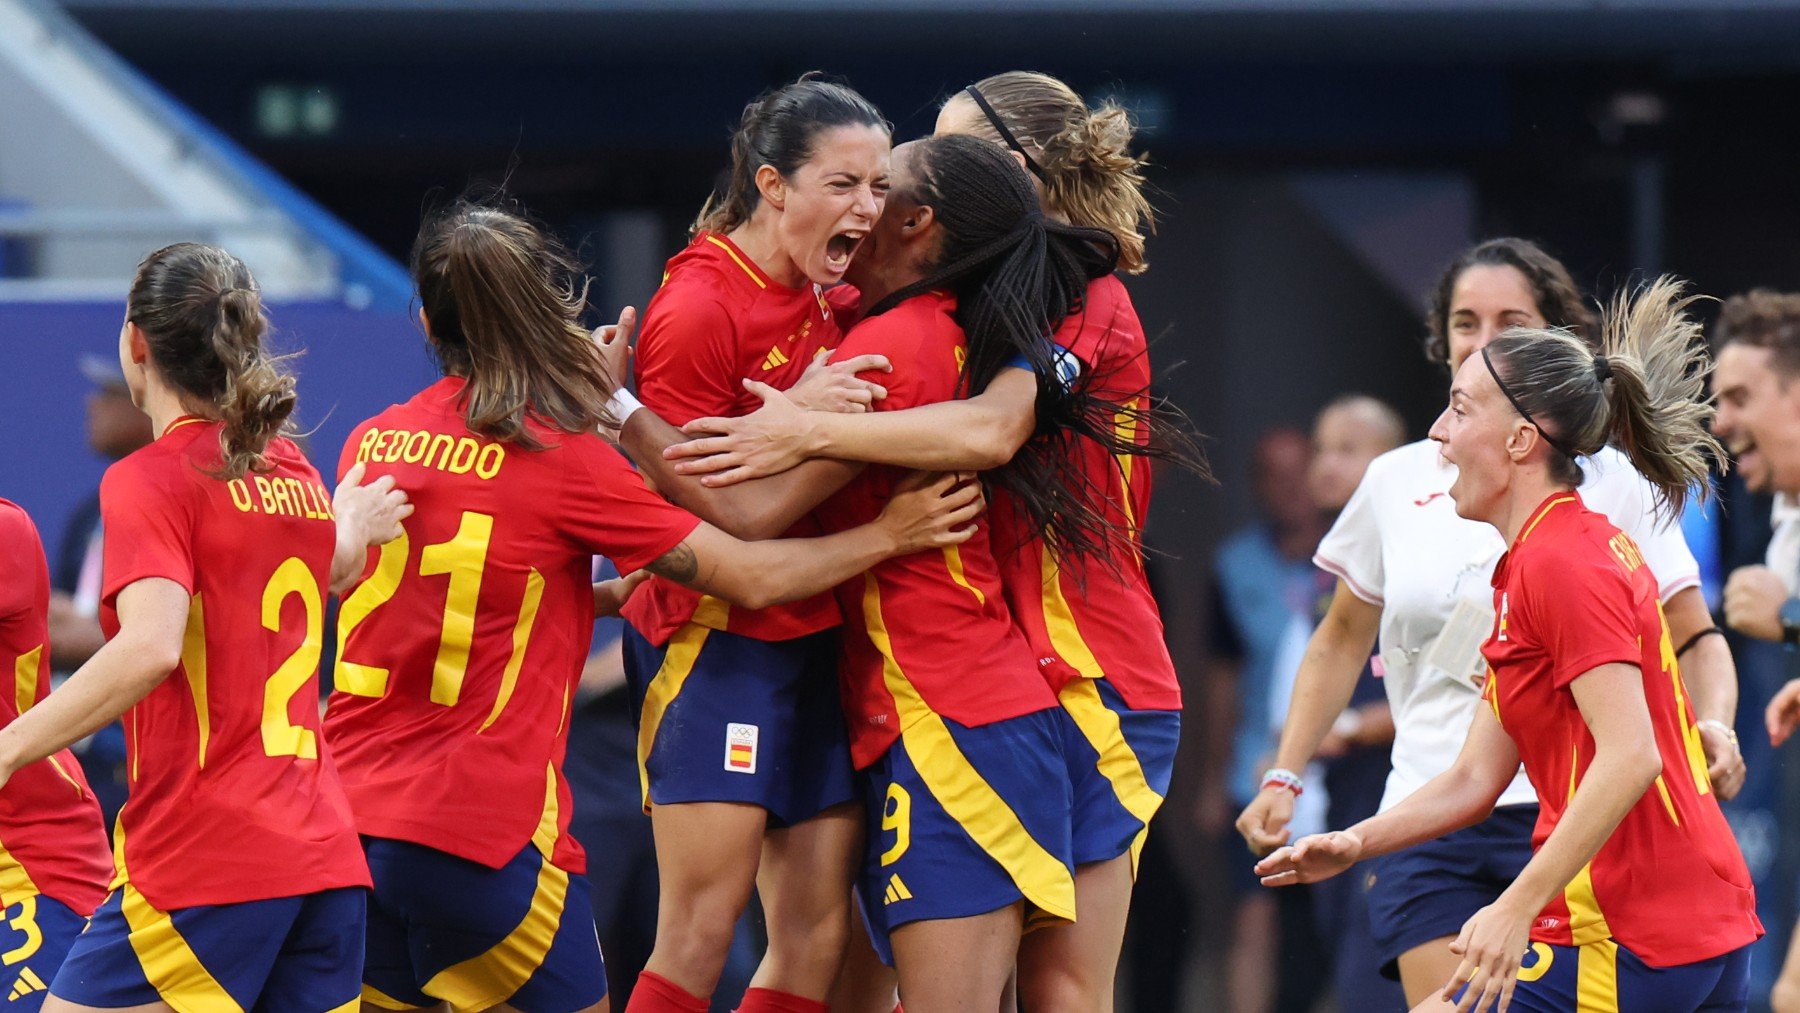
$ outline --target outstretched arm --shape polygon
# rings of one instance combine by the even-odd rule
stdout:
[[[1310,836],[1274,852],[1255,867],[1265,886],[1282,886],[1315,882],[1337,875],[1363,859],[1378,857],[1437,837],[1485,819],[1518,770],[1519,759],[1516,747],[1488,706],[1480,706],[1466,740],[1453,765],[1392,808],[1343,831]]]
[[[754,610],[814,595],[852,578],[891,557],[964,542],[974,533],[974,521],[984,507],[978,484],[946,476],[915,475],[904,481],[876,521],[825,537],[744,541],[703,522],[690,536],[647,568],[652,572],[686,586]]]
[[[1274,765],[1294,772],[1306,769],[1332,725],[1347,706],[1377,637],[1382,609],[1357,597],[1340,579],[1327,614],[1313,634],[1300,664]],[[1287,842],[1294,801],[1294,793],[1283,787],[1262,788],[1236,821],[1238,830],[1254,853],[1265,854]]]
[[[799,410],[782,392],[748,379],[744,386],[764,399],[762,409],[741,418],[698,418],[681,431],[690,440],[663,451],[679,476],[698,476],[707,488],[723,488],[747,480],[780,474],[809,459],[828,458],[933,470],[983,471],[1004,465],[1033,434],[1038,377],[1029,369],[1006,367],[975,397],[874,414],[846,414]]]
[[[619,442],[653,486],[664,497],[735,537],[752,540],[775,538],[860,473],[863,465],[829,460],[814,461],[779,475],[723,489],[706,488],[699,479],[679,474],[661,452],[684,439],[681,433],[645,407],[632,411],[620,429]]]

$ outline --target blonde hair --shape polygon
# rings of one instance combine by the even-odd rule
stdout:
[[[1036,72],[1016,71],[990,76],[974,85],[1000,118],[1041,170],[1045,208],[1079,226],[1105,229],[1113,234],[1119,245],[1119,269],[1135,275],[1146,270],[1145,239],[1155,231],[1154,209],[1143,191],[1145,157],[1129,151],[1135,130],[1131,114],[1110,98],[1092,110],[1072,88],[1054,77]],[[1000,143],[1002,137],[984,117],[974,124],[982,136]]]
[[[1581,475],[1572,457],[1592,455],[1608,444],[1617,446],[1655,489],[1660,506],[1677,515],[1697,485],[1701,498],[1708,496],[1711,461],[1724,455],[1708,427],[1715,410],[1706,394],[1706,378],[1711,369],[1700,326],[1687,312],[1700,297],[1686,294],[1682,281],[1666,275],[1633,293],[1621,293],[1605,313],[1600,353],[1564,329],[1509,329],[1484,351],[1502,389],[1527,421],[1538,427],[1557,454],[1552,459],[1552,475],[1577,485]]]

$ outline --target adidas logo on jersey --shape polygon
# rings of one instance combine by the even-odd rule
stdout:
[[[782,352],[779,347],[772,347],[761,365],[764,371],[772,370],[789,362],[789,357]]]
[[[45,991],[48,987],[37,974],[30,968],[26,966],[21,972],[19,976],[14,982],[9,995],[9,1001],[15,1001],[37,992]]]
[[[884,895],[884,904],[891,904],[905,900],[910,900],[913,896],[897,873],[891,877]]]

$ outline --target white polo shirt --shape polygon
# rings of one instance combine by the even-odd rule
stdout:
[[[1492,572],[1506,545],[1494,526],[1458,517],[1448,493],[1456,469],[1442,460],[1436,443],[1426,440],[1403,446],[1376,459],[1314,556],[1315,564],[1339,577],[1361,599],[1382,608],[1379,635],[1379,667],[1396,726],[1391,770],[1380,808],[1385,811],[1451,765],[1467,737],[1487,669],[1478,649],[1492,629]],[[1656,517],[1654,491],[1621,452],[1609,447],[1581,462],[1586,479],[1579,490],[1587,507],[1604,514],[1638,543],[1665,599],[1699,582],[1698,566],[1676,525]],[[1536,794],[1521,771],[1496,804],[1533,804]]]

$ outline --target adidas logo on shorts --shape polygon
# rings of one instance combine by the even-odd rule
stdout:
[[[9,996],[9,1001],[16,1001],[28,995],[46,990],[47,986],[42,980],[30,967],[23,969],[13,984]]]
[[[891,877],[884,895],[884,904],[891,904],[904,900],[910,900],[913,896],[897,873]]]

